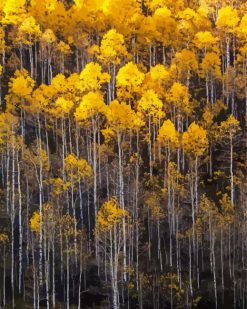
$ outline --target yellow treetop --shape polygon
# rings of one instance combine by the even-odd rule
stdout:
[[[110,78],[109,74],[107,73],[102,72],[102,70],[101,66],[97,63],[92,62],[87,64],[83,70],[80,75],[80,79],[81,83],[80,82],[81,91],[91,91],[100,90],[103,84],[109,82]]]
[[[63,97],[60,97],[55,101],[54,106],[53,112],[55,116],[59,118],[68,115],[73,107],[73,105],[74,105],[72,101],[68,100]]]
[[[239,133],[241,129],[240,128],[240,124],[238,120],[231,114],[227,119],[226,121],[222,121],[219,127],[219,135],[222,137],[232,137],[238,133]]]
[[[141,7],[139,2],[135,0],[124,0],[126,1],[118,0],[100,0],[101,4],[100,6],[106,18],[111,21],[111,25],[120,33],[122,33],[125,37],[129,37],[134,31],[136,25],[135,22],[135,18],[139,15],[141,11]]]
[[[123,218],[127,217],[128,216],[128,212],[127,211],[120,208],[116,198],[111,198],[109,201],[105,202],[101,208],[99,210],[97,214],[97,220],[95,230],[100,233],[108,232],[113,229],[115,225],[122,222]]]
[[[66,91],[67,85],[66,77],[62,74],[58,74],[52,79],[51,84],[48,88],[51,88],[46,90],[53,92],[54,89],[54,96],[57,93],[64,93]]]
[[[35,232],[39,232],[40,230],[40,213],[37,211],[35,211],[32,215],[32,217],[30,219],[30,225],[31,231]]]
[[[97,57],[105,63],[112,63],[116,64],[120,63],[121,58],[128,55],[124,40],[124,36],[116,31],[116,29],[111,29],[105,34],[104,35],[101,42],[100,51],[100,55]]]
[[[105,112],[106,106],[104,102],[103,97],[99,92],[90,92],[84,96],[79,106],[76,110],[74,115],[77,122],[83,122],[86,120],[96,116]]]
[[[149,72],[145,74],[145,79],[143,85],[143,89],[153,89],[160,97],[164,97],[166,90],[167,85],[170,79],[170,74],[169,72],[164,65],[158,64],[155,66],[151,67]]]
[[[26,11],[25,8],[26,0],[7,0],[4,5],[3,10],[4,15],[3,22],[5,24],[12,24],[14,25],[18,23],[23,20],[24,15]]]
[[[208,141],[207,134],[206,130],[205,130],[194,122],[193,122],[185,133],[183,133],[182,140],[183,147],[186,153],[197,156],[201,156],[204,154],[208,147]]]
[[[132,62],[128,62],[125,66],[121,67],[116,77],[116,83],[118,95],[122,97],[129,98],[130,98],[132,93],[136,92],[138,93],[143,82],[145,77],[144,73],[139,70],[137,66],[137,65]]]
[[[19,103],[19,99],[21,98],[25,99],[30,98],[31,95],[35,84],[34,80],[29,76],[27,71],[26,70],[22,70],[22,71],[17,70],[14,75],[15,76],[10,79],[9,86],[9,95],[11,96],[11,100],[8,103],[12,104],[17,103]],[[15,95],[16,99],[14,97]]]
[[[56,37],[52,29],[46,29],[44,33],[43,32],[42,37],[41,39],[43,43],[48,44],[52,44],[56,42]]]
[[[86,178],[90,178],[91,177],[93,172],[91,167],[87,162],[86,160],[82,159],[77,159],[77,158],[74,154],[70,154],[65,158],[64,163],[65,161],[65,170],[69,176],[69,177],[75,181]]]
[[[164,122],[160,128],[158,138],[157,138],[160,143],[166,147],[178,147],[179,143],[179,134],[175,127],[174,123],[169,119],[165,121]]]
[[[208,75],[206,74],[210,74],[213,76],[217,79],[220,79],[221,77],[221,62],[220,58],[218,54],[214,52],[207,52],[204,57],[201,64],[200,65],[200,76],[204,78]]]
[[[214,37],[212,33],[209,31],[200,31],[195,34],[195,36],[193,42],[198,49],[204,49],[209,51],[213,50],[213,51],[217,50],[217,46],[218,38]]]
[[[25,18],[19,28],[20,34],[22,38],[23,36],[24,42],[25,44],[29,45],[31,44],[41,36],[41,32],[40,27],[36,22],[36,21],[33,16],[28,16],[30,17]]]
[[[120,103],[116,100],[115,100],[111,102],[109,106],[107,106],[106,113],[106,115],[107,121],[109,125],[114,131],[118,133],[122,131],[135,128],[137,115],[135,113],[131,108],[131,106],[125,103],[124,102]]]
[[[178,82],[175,82],[172,86],[168,92],[166,96],[167,101],[179,109],[180,111],[186,113],[184,114],[189,114],[191,111],[190,101],[190,97],[188,89],[186,86]]]
[[[143,95],[139,101],[137,107],[137,111],[141,113],[144,117],[150,117],[150,116],[154,119],[160,119],[165,116],[165,114],[162,109],[163,109],[163,104],[154,90],[147,90]]]
[[[216,26],[220,29],[225,30],[231,32],[233,32],[238,24],[239,20],[238,11],[234,8],[230,6],[226,6],[219,9],[217,18],[216,22]]]
[[[198,69],[198,62],[195,54],[194,51],[184,49],[179,52],[176,53],[172,63],[176,65],[176,69],[178,72],[180,76],[188,77],[188,72],[190,75],[190,72],[194,72],[196,73]]]
[[[67,55],[69,55],[71,52],[70,46],[64,42],[62,41],[61,41],[57,44],[57,48],[62,54]]]
[[[242,18],[238,28],[237,29],[237,34],[240,39],[245,40],[246,40],[247,34],[247,12]]]

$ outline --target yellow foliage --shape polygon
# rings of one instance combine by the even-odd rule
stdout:
[[[44,33],[42,35],[42,42],[47,44],[51,44],[55,42],[56,42],[56,37],[53,31],[51,30],[53,29],[46,29]]]
[[[165,217],[163,209],[161,207],[160,203],[160,199],[159,195],[155,192],[151,192],[145,199],[145,205],[150,209],[153,219],[158,220],[159,220]]]
[[[222,121],[219,127],[219,136],[220,138],[224,137],[229,138],[229,137],[231,138],[235,135],[241,131],[239,130],[241,130],[239,121],[231,114],[227,119],[226,121]]]
[[[6,0],[6,1],[3,8],[4,17],[3,19],[3,23],[8,24],[14,24],[14,25],[23,20],[23,16],[24,16],[26,10],[25,9],[26,0]]]
[[[35,232],[39,232],[40,230],[40,213],[36,211],[32,214],[32,217],[30,219],[30,225],[31,231]]]
[[[21,71],[17,70],[14,75],[15,76],[11,78],[9,83],[10,93],[15,95],[21,98],[26,98],[30,96],[33,90],[35,84],[34,80],[30,77],[29,76],[27,71],[23,70]]]
[[[120,97],[126,98],[130,98],[132,93],[137,92],[137,94],[140,90],[140,86],[142,85],[145,76],[143,72],[142,72],[138,69],[137,65],[132,62],[128,62],[125,66],[121,67],[116,77],[116,80],[117,92]]]
[[[135,113],[131,108],[131,106],[125,103],[124,102],[120,103],[116,100],[115,100],[111,102],[109,106],[107,106],[106,113],[106,117],[110,128],[112,128],[115,132],[119,133],[122,131],[135,128],[135,124],[136,117],[137,117]]]
[[[245,13],[241,20],[241,21],[238,28],[237,27],[237,31],[236,31],[239,38],[245,40],[247,35],[247,13]]]
[[[101,130],[102,135],[103,133],[105,143],[109,143],[111,139],[111,138],[115,136],[115,132],[110,128],[108,127],[106,128]]]
[[[218,54],[213,52],[207,52],[204,57],[200,66],[201,68],[200,72],[200,76],[204,78],[208,75],[206,74],[210,74],[213,76],[217,79],[220,79],[221,77],[221,62],[220,58]]]
[[[238,25],[239,20],[238,13],[236,9],[230,6],[226,6],[219,9],[217,18],[216,22],[216,26],[220,29],[225,29],[229,31],[230,32],[234,31],[236,26]]]
[[[217,47],[218,38],[214,37],[212,33],[209,31],[200,31],[196,33],[196,34],[193,41],[196,47],[200,49],[204,49],[209,51],[212,50],[214,51],[217,50],[216,45]]]
[[[222,217],[221,218],[220,217],[222,226],[229,224],[234,221],[234,207],[228,194],[223,194],[219,202],[220,206],[221,213]]]
[[[160,143],[166,147],[178,147],[179,143],[179,134],[176,129],[174,124],[169,118],[168,120],[164,121],[163,125],[160,128],[158,138],[157,138]]]
[[[60,97],[55,101],[54,108],[54,115],[57,117],[64,117],[64,116],[69,114],[73,106],[73,102],[65,99],[64,97]]]
[[[98,63],[94,63],[92,62],[87,64],[83,70],[80,75],[80,86],[82,91],[91,91],[100,90],[103,84],[109,82],[110,78],[110,77],[108,73],[103,73],[101,67]]]
[[[41,33],[40,26],[37,24],[35,19],[33,19],[35,18],[31,16],[26,18],[25,18],[19,28],[20,34],[24,36],[24,43],[28,45],[31,44],[32,44],[33,41],[38,39],[41,35]]]
[[[60,218],[59,222],[62,227],[62,235],[66,237],[74,237],[75,235],[75,228],[76,219],[67,214],[65,215],[64,215]]]
[[[75,155],[73,154],[69,154],[65,159],[64,161],[65,165],[65,170],[70,178],[71,180],[78,181],[81,179],[88,178],[90,178],[92,175],[93,174],[91,166],[87,163],[87,161],[83,159],[77,159]]]
[[[18,123],[18,119],[15,117],[10,113],[6,112],[7,113],[1,112],[0,115],[0,144],[2,144],[13,134],[15,134],[14,128],[15,129]]]
[[[121,58],[125,56],[128,54],[126,49],[124,40],[124,36],[116,31],[116,29],[111,29],[104,35],[101,42],[99,59],[108,64],[108,63],[112,62],[112,63],[116,64],[120,63]]]
[[[118,203],[115,197],[114,197],[109,200],[109,201],[105,202],[101,208],[99,210],[97,214],[97,219],[96,226],[95,228],[97,232],[102,233],[107,232],[113,229],[116,224],[121,223],[124,218],[128,216],[128,212],[127,211],[120,208]]]
[[[165,114],[162,110],[163,108],[163,104],[156,93],[152,90],[147,90],[142,96],[140,100],[138,101],[137,110],[139,112],[145,117],[150,117],[150,116],[154,119],[160,119],[165,116]]]
[[[214,114],[212,112],[209,108],[205,108],[204,112],[202,116],[206,128],[209,128],[213,123]]]
[[[176,107],[182,112],[188,115],[191,111],[191,106],[189,101],[190,97],[188,89],[186,86],[178,82],[175,82],[172,86],[168,92],[166,96],[167,101]]]
[[[62,41],[60,41],[57,46],[57,48],[61,53],[65,55],[69,55],[71,52],[70,46],[64,42]]]
[[[182,140],[182,142],[185,152],[197,156],[201,156],[204,154],[208,147],[208,141],[207,134],[206,130],[205,130],[194,122],[189,126],[187,132],[183,133]]]
[[[105,112],[106,108],[106,106],[104,102],[103,97],[99,92],[90,92],[84,96],[79,106],[76,110],[74,115],[77,122],[82,122],[86,120],[94,117]]]
[[[52,193],[54,196],[58,196],[62,194],[63,192],[67,190],[67,186],[64,182],[62,178],[58,177],[59,178],[53,178],[49,179],[49,182],[52,186]]]
[[[67,84],[66,79],[64,75],[60,73],[61,74],[57,74],[52,80],[51,83],[51,87],[45,88],[45,90],[53,90],[53,89],[57,92],[61,92],[61,93],[65,92]]]
[[[178,52],[176,53],[172,63],[176,65],[176,70],[180,71],[179,72],[179,75],[182,76],[188,77],[188,73],[190,78],[190,72],[192,72],[196,73],[198,69],[198,64],[196,56],[194,52],[190,50],[184,49],[180,52]]]
[[[0,233],[0,246],[2,244],[6,244],[9,240],[9,238],[7,234],[3,232],[4,233]]]

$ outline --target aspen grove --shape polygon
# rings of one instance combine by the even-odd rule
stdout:
[[[166,308],[247,308],[247,206],[246,157],[247,81],[247,2],[242,0],[0,0],[0,308],[67,308],[159,309]]]

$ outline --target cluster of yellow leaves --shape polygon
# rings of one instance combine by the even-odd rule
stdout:
[[[53,29],[46,29],[44,33],[42,34],[41,41],[44,44],[48,44],[48,45],[53,43],[56,42],[56,37],[53,31],[51,30]]]
[[[218,38],[214,37],[212,33],[209,31],[200,31],[195,34],[195,36],[193,42],[198,49],[202,49],[205,51],[217,51],[217,46]]]
[[[116,29],[110,29],[103,37],[101,42],[100,51],[100,55],[97,57],[102,61],[107,64],[112,63],[116,64],[120,63],[121,58],[128,55],[126,47],[125,48],[124,36],[116,31]]]
[[[61,195],[61,194],[67,190],[68,186],[68,184],[64,183],[63,179],[59,177],[57,178],[53,178],[49,179],[49,184],[53,185],[52,186],[52,195],[56,197]]]
[[[216,26],[220,29],[231,32],[234,31],[239,21],[239,18],[238,13],[236,9],[230,6],[227,6],[220,8],[220,10],[219,10],[216,22]]]
[[[207,73],[208,74],[212,75],[215,79],[220,79],[221,77],[221,62],[220,58],[218,54],[214,52],[207,52],[204,57],[201,63],[200,68],[201,68],[200,72],[200,76],[204,78],[207,77]]]
[[[109,82],[110,78],[110,77],[108,73],[103,73],[102,70],[101,66],[97,63],[96,63],[90,62],[92,63],[88,63],[82,71],[80,75],[80,86],[82,91],[93,91],[100,90],[103,84]]]
[[[37,211],[35,211],[32,215],[32,217],[30,219],[30,225],[31,231],[35,232],[39,232],[40,230],[40,213]]]
[[[20,36],[22,38],[24,38],[24,44],[30,45],[31,44],[41,36],[41,31],[40,27],[36,22],[36,21],[33,16],[28,16],[30,17],[26,17],[22,22],[22,23],[19,28]]]
[[[113,229],[116,224],[121,223],[124,218],[128,216],[128,212],[127,211],[120,208],[118,203],[115,197],[114,197],[109,200],[109,201],[105,202],[101,208],[99,210],[97,214],[96,231],[100,233],[108,232],[109,231]]]
[[[185,49],[184,49],[179,52],[176,53],[172,63],[171,69],[172,71],[174,70],[173,66],[175,65],[178,72],[178,76],[183,77],[183,76],[190,77],[191,73],[192,72],[196,73],[198,69],[198,62],[195,54],[193,51]]]
[[[18,123],[18,119],[10,113],[0,113],[0,144],[2,144],[14,134],[14,130],[16,127]]]
[[[64,161],[65,165],[65,170],[69,176],[72,181],[72,179],[75,181],[79,181],[80,179],[89,178],[91,177],[93,172],[91,167],[87,162],[86,160],[82,159],[77,159],[75,155],[74,154],[69,154],[65,159]]]
[[[140,100],[138,101],[137,110],[139,112],[144,116],[142,117],[152,117],[154,121],[160,119],[165,116],[165,113],[163,111],[163,104],[154,90],[147,90],[142,96]]]
[[[71,53],[71,49],[69,45],[62,41],[61,41],[57,44],[57,48],[62,54],[67,55]]]
[[[189,92],[187,87],[179,82],[175,82],[172,86],[168,92],[166,96],[167,101],[173,105],[174,107],[178,108],[179,111],[185,113],[186,115],[190,114],[192,108],[190,102],[190,97]]]
[[[164,218],[165,215],[163,210],[161,207],[160,202],[160,198],[157,192],[151,192],[145,199],[145,204],[151,212],[153,220],[159,220],[163,218]]]
[[[22,71],[17,70],[14,75],[15,76],[11,78],[9,83],[10,93],[20,98],[29,98],[33,90],[35,83],[33,79],[29,77],[28,73],[26,70],[22,70]]]
[[[182,135],[182,141],[183,147],[186,153],[197,156],[201,156],[204,154],[208,147],[208,141],[207,134],[206,130],[201,127],[194,122],[189,126],[189,127],[187,131]]]
[[[79,106],[76,110],[74,115],[77,122],[81,123],[88,119],[95,117],[100,114],[104,114],[106,109],[106,107],[102,94],[98,92],[90,92],[84,96]]]
[[[166,68],[164,65],[159,64],[155,65],[157,66],[151,67],[150,71],[146,74],[144,83],[143,88],[146,89],[146,88],[151,90],[151,89],[155,91],[159,96],[164,97],[165,95],[165,90],[170,79],[170,73]]]
[[[116,77],[116,79],[117,93],[119,97],[131,98],[134,93],[136,93],[140,92],[141,86],[144,80],[145,74],[138,69],[137,65],[132,62],[128,62],[125,66],[121,67]]]
[[[8,24],[14,24],[14,25],[21,21],[25,13],[25,7],[26,1],[24,0],[6,0],[3,7],[4,18],[3,19],[3,23]]]
[[[74,105],[72,101],[68,100],[63,97],[59,97],[55,102],[54,107],[55,116],[60,117],[64,117],[64,116],[69,114],[73,106]]]
[[[111,129],[117,133],[119,133],[126,130],[136,129],[138,123],[142,124],[142,123],[138,118],[135,112],[132,110],[130,105],[125,103],[125,102],[120,103],[116,100],[115,100],[111,102],[106,111],[106,116],[108,124]]]
[[[179,134],[176,129],[174,123],[169,119],[165,121],[164,122],[160,128],[158,138],[157,138],[160,143],[166,147],[170,147],[175,148],[179,146]]]
[[[240,125],[238,120],[232,115],[230,115],[227,119],[226,121],[222,121],[219,127],[219,137],[223,138],[221,137],[231,138],[239,132],[240,132]]]
[[[0,246],[2,244],[6,244],[9,240],[9,238],[7,234],[3,232],[4,233],[0,233]]]

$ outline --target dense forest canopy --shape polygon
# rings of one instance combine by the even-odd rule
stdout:
[[[242,0],[42,0],[0,0],[0,196],[0,308],[63,308],[235,308],[247,308],[247,208],[246,169],[247,55],[247,2]]]

